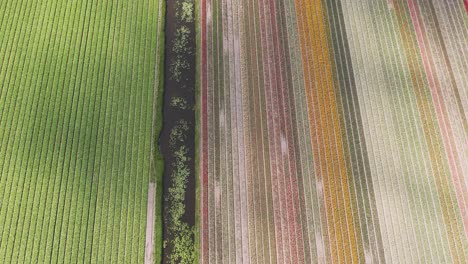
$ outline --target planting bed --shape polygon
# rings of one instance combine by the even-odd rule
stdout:
[[[466,53],[467,21],[462,1],[374,0],[359,1],[343,0],[199,0],[199,62],[200,106],[199,163],[200,263],[377,263],[390,262],[431,263],[463,263],[468,257],[467,177],[468,173],[467,84],[468,57]]]
[[[163,2],[158,0],[138,0],[134,1],[104,0],[67,1],[63,0],[7,0],[0,2],[0,134],[0,263],[69,263],[78,261],[84,263],[143,263],[145,254],[145,237],[148,191],[151,175],[156,175],[150,169],[151,146],[154,142],[152,135],[153,114],[153,108],[159,75],[154,70],[161,57],[157,48],[161,30]]]

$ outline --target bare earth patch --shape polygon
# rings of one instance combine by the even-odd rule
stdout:
[[[154,263],[154,237],[155,215],[155,199],[156,183],[149,183],[148,194],[147,217],[146,231],[145,254],[145,264],[150,264]]]

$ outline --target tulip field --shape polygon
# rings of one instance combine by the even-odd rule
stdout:
[[[462,0],[199,0],[198,4],[199,158],[198,169],[199,263],[467,263],[468,257],[468,51],[468,13]]]
[[[148,200],[154,204],[154,197],[148,197],[150,182],[155,180],[150,165],[154,142],[155,95],[159,81],[159,72],[156,67],[162,60],[160,47],[163,18],[163,1],[159,0],[34,0],[2,0],[0,6],[0,263],[144,263]],[[152,214],[148,219],[154,219],[154,210],[150,207]]]
[[[284,264],[334,263],[468,263],[468,0],[27,0],[1,0],[0,9],[0,263],[272,263]]]

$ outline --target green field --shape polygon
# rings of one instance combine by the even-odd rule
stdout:
[[[0,108],[0,263],[68,263],[80,261],[86,263],[144,263],[148,185],[154,174],[150,169],[151,146],[154,142],[155,126],[154,95],[155,83],[160,84],[155,69],[162,50],[157,44],[161,44],[162,3],[158,0],[5,0],[0,2]]]

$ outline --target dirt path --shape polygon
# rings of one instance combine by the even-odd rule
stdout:
[[[156,183],[149,183],[148,194],[147,217],[146,231],[145,254],[145,264],[154,264],[154,247],[155,249],[154,240],[155,215],[155,199]]]

